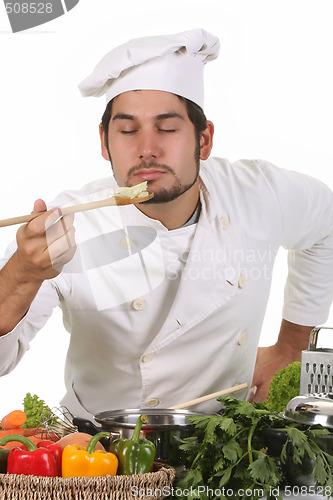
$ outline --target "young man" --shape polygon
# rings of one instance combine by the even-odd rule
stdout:
[[[154,197],[146,203],[123,207],[111,207],[75,215],[75,238],[72,219],[65,217],[58,220],[59,212],[54,207],[18,230],[16,245],[9,250],[0,275],[0,371],[7,374],[22,357],[30,341],[58,305],[62,308],[65,327],[71,334],[65,373],[67,393],[62,402],[77,416],[90,417],[100,411],[119,408],[148,407],[165,408],[243,382],[258,387],[256,398],[263,400],[275,371],[300,358],[302,349],[307,348],[310,329],[326,320],[333,294],[333,195],[320,181],[280,169],[263,161],[240,161],[233,164],[225,160],[210,157],[215,129],[203,114],[203,67],[206,62],[218,56],[219,40],[202,29],[171,36],[134,40],[110,52],[80,86],[83,95],[107,95],[107,107],[100,126],[102,156],[111,163],[114,177],[91,183],[79,192],[69,191],[61,194],[50,206],[57,207],[109,196],[115,181],[121,186],[133,186],[145,180]],[[275,255],[281,244],[289,249],[289,270],[281,329],[276,345],[260,350],[255,364],[260,331],[268,298]],[[212,412],[221,408],[215,400],[197,406],[199,410]],[[46,211],[46,204],[38,199],[33,210]],[[247,390],[237,395],[246,398]]]

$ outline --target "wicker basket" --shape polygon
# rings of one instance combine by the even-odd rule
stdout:
[[[172,467],[165,465],[157,465],[154,472],[144,474],[97,477],[69,478],[33,476],[6,474],[0,474],[0,500],[122,500],[144,500],[162,498],[169,494],[175,477],[175,471]]]

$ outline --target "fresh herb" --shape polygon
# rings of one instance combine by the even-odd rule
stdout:
[[[282,369],[277,371],[271,380],[267,397],[265,404],[268,409],[272,411],[280,412],[284,411],[288,402],[293,398],[299,395],[300,380],[301,362],[295,362]]]
[[[195,431],[191,437],[183,439],[180,447],[186,454],[188,471],[177,483],[178,490],[189,493],[181,498],[198,498],[204,500],[215,498],[233,500],[258,499],[266,495],[270,500],[283,498],[273,489],[285,485],[284,471],[289,459],[296,463],[301,463],[306,460],[314,460],[313,476],[317,486],[328,487],[333,493],[333,479],[332,475],[333,457],[322,450],[315,442],[316,437],[330,433],[324,428],[307,427],[285,420],[279,415],[270,411],[261,403],[254,404],[228,396],[217,398],[225,407],[223,415],[199,416],[189,416],[188,418],[195,426]],[[275,428],[285,430],[286,440],[278,457],[269,454],[263,431],[266,428]]]
[[[26,421],[22,427],[26,428],[39,427],[45,419],[52,414],[50,408],[46,405],[44,400],[40,399],[37,395],[31,395],[31,393],[27,393],[23,401],[24,411],[27,417]]]

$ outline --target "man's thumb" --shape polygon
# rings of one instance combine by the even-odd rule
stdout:
[[[34,203],[33,213],[35,213],[47,211],[47,207],[45,202],[41,199],[37,199]]]

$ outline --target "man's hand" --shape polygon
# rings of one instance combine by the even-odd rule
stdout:
[[[44,212],[27,224],[21,226],[17,233],[17,250],[0,272],[0,335],[4,335],[12,330],[27,312],[35,296],[44,280],[56,277],[61,271],[64,265],[72,259],[76,249],[74,236],[73,215],[61,217],[59,209],[46,210],[46,206],[43,200],[37,200],[34,205],[34,213]]]
[[[286,356],[276,344],[268,347],[259,347],[258,350],[254,374],[252,382],[252,387],[256,387],[256,391],[253,400],[258,401],[263,401],[266,399],[269,388],[270,381],[276,372],[278,370],[288,365],[290,363],[286,361]]]
[[[310,333],[313,327],[299,325],[282,320],[280,333],[277,343],[272,346],[258,348],[257,358],[253,377],[252,386],[257,388],[256,392],[250,400],[263,401],[266,399],[269,388],[270,381],[277,371],[287,366],[295,361],[301,361],[302,350],[308,349],[309,337]]]
[[[60,218],[60,213],[59,209],[53,209],[46,212],[46,206],[43,200],[37,200],[34,205],[33,213],[41,212],[45,212],[27,224],[20,227],[17,233],[17,249],[16,256],[18,268],[17,269],[17,277],[20,281],[37,282],[41,283],[46,279],[51,279],[58,275],[61,271],[64,265],[71,260],[74,255],[76,249],[74,237],[74,229],[73,224],[74,216],[70,215]]]

